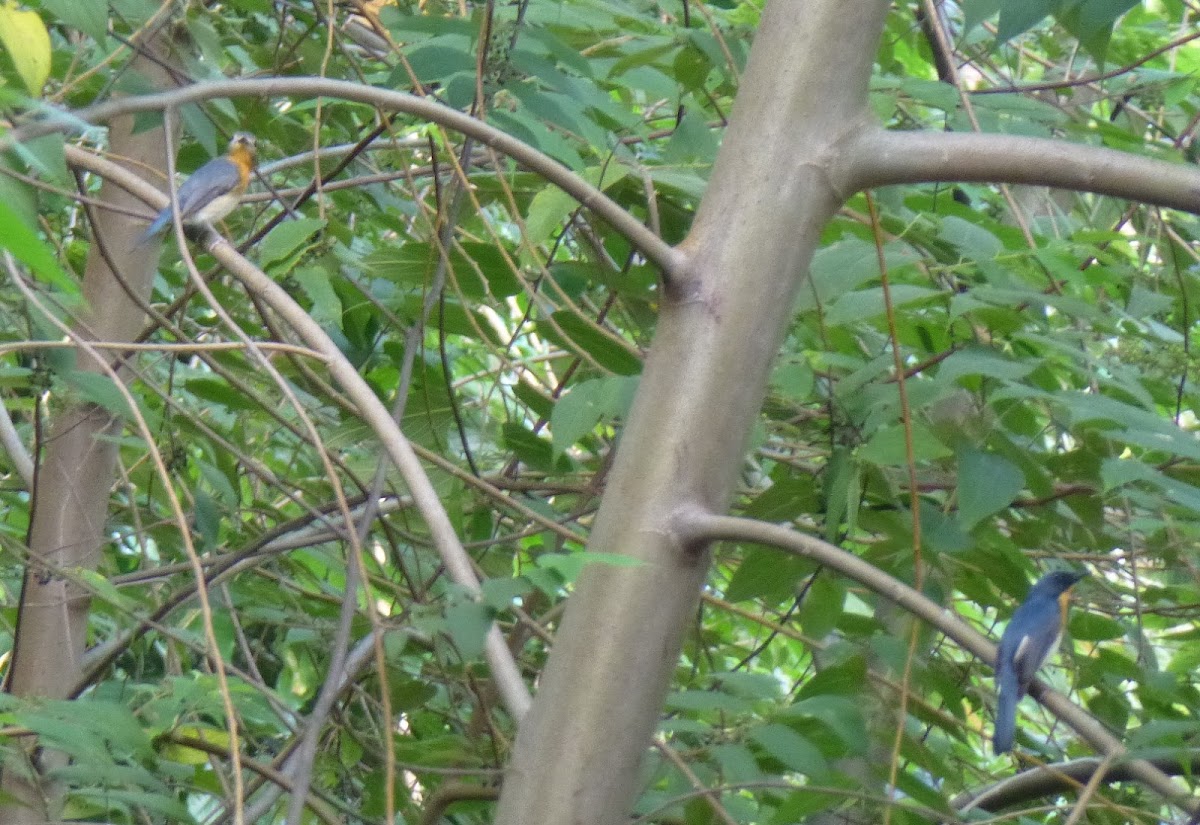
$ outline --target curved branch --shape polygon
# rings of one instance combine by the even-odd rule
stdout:
[[[1193,165],[1172,163],[1105,148],[1051,139],[993,134],[886,131],[878,128],[864,130],[853,137],[843,168],[854,190],[906,183],[959,182],[1005,183],[1040,185],[1117,197],[1200,214],[1200,169]]]
[[[333,379],[357,408],[363,420],[379,439],[411,491],[413,502],[428,526],[434,543],[454,581],[477,594],[480,586],[469,557],[461,543],[420,460],[383,403],[325,332],[280,286],[238,253],[224,238],[209,229],[205,244],[217,260],[252,292],[278,313],[315,352],[322,356]],[[531,698],[515,660],[499,630],[493,625],[486,638],[485,648],[492,675],[509,713],[519,720],[528,708]],[[83,150],[67,146],[68,162],[105,172],[114,183],[135,195],[157,204],[166,200],[164,195],[131,174]]]
[[[28,490],[33,491],[35,470],[33,459],[17,431],[4,402],[0,398],[0,446],[8,455],[16,472]]]
[[[9,148],[13,143],[74,127],[80,122],[101,123],[121,115],[160,110],[215,98],[250,97],[325,97],[366,104],[385,110],[403,112],[467,135],[505,155],[559,187],[608,223],[661,269],[666,280],[674,276],[683,264],[683,256],[600,190],[552,158],[504,132],[463,113],[426,98],[351,82],[317,77],[239,79],[204,82],[156,94],[126,97],[112,100],[21,127],[0,142],[0,150]]]
[[[1097,770],[1103,768],[1105,760],[1090,757],[1043,765],[1007,778],[980,790],[956,796],[951,802],[952,809],[961,813],[976,809],[994,813],[1016,805],[1026,805],[1035,800],[1059,795],[1086,785]],[[1145,760],[1165,774],[1193,777],[1200,768],[1200,755],[1188,750],[1182,752],[1175,750],[1171,754],[1147,756]],[[1111,785],[1138,779],[1129,763],[1117,763],[1105,767],[1104,782]]]
[[[495,801],[499,795],[499,788],[475,785],[461,782],[451,782],[442,785],[432,794],[420,818],[419,825],[436,825],[442,821],[446,810],[455,803],[466,801]]]
[[[770,546],[819,562],[855,580],[923,620],[957,643],[965,650],[991,664],[995,662],[996,646],[962,620],[919,592],[861,559],[829,543],[784,527],[750,519],[715,515],[696,509],[677,513],[674,527],[681,540],[690,546],[713,541],[751,541]],[[1124,760],[1125,748],[1102,724],[1083,709],[1039,679],[1035,679],[1028,692],[1059,719],[1067,723],[1084,740],[1107,757],[1122,761],[1133,776],[1191,814],[1200,811],[1200,800],[1193,799],[1188,791],[1147,760]]]
[[[373,430],[390,459],[400,472],[452,579],[474,593],[479,593],[480,585],[469,556],[463,547],[433,485],[411,445],[392,418],[391,413],[328,335],[277,283],[243,257],[224,238],[209,230],[205,244],[207,250],[253,294],[278,313],[309,346],[325,356],[331,376],[356,406],[365,424]],[[520,721],[532,700],[514,658],[498,628],[493,624],[486,637],[485,650],[492,676],[510,714]]]

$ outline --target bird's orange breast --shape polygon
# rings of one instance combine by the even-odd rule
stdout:
[[[248,185],[255,162],[255,154],[249,147],[243,144],[237,144],[230,150],[229,157],[236,167],[239,175],[239,191],[244,190]]]

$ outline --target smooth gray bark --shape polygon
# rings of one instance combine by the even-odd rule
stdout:
[[[879,0],[774,0],[766,7],[711,180],[690,234],[680,247],[685,264],[667,285],[656,334],[588,549],[630,556],[643,563],[634,567],[588,565],[571,597],[532,708],[520,728],[495,821],[501,825],[608,825],[623,822],[639,790],[639,767],[654,730],[709,563],[707,545],[682,543],[671,527],[675,513],[690,506],[721,513],[727,508],[748,435],[757,417],[770,368],[823,227],[853,188],[835,175],[842,146],[868,125],[867,86],[888,4]]]

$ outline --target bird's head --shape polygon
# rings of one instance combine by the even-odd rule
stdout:
[[[256,140],[253,134],[246,132],[238,132],[233,135],[228,148],[229,155],[236,160],[253,165],[256,153]]]
[[[1068,592],[1078,581],[1089,575],[1087,571],[1069,570],[1057,570],[1044,575],[1031,589],[1029,596],[1045,596],[1056,598]]]

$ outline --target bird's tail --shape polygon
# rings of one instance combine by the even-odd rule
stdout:
[[[1015,733],[1017,705],[1021,696],[1016,673],[1013,667],[1001,665],[997,673],[998,697],[993,744],[994,754],[1000,755],[1012,749]]]
[[[169,208],[160,213],[141,235],[140,235],[135,244],[135,248],[142,246],[148,242],[162,231],[171,219],[171,213]]]

